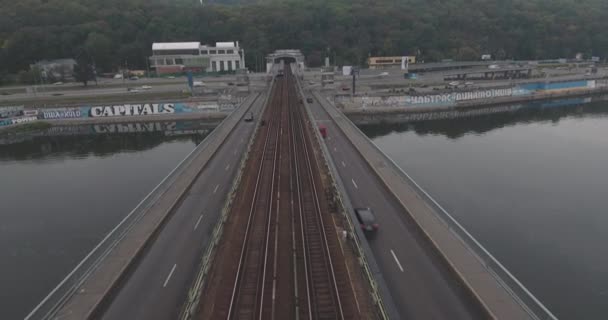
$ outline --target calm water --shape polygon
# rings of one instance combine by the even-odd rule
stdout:
[[[595,102],[590,104],[570,106],[524,106],[515,111],[466,119],[440,120],[393,125],[371,125],[361,126],[377,145],[411,175],[451,213],[561,319],[606,319],[608,312],[608,243],[608,145],[608,102]]]
[[[0,319],[22,319],[118,222],[212,130],[213,125],[196,122],[167,122],[161,123],[58,127],[26,135],[11,136],[0,135],[0,260]]]

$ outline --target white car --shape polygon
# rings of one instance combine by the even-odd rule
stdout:
[[[152,87],[148,85],[144,85],[140,87],[142,88],[140,89],[145,90],[150,90]]]
[[[499,69],[500,67],[499,65],[493,64],[491,65],[490,66],[489,64],[488,69]]]
[[[449,85],[449,86],[456,87],[460,85],[460,82],[456,81],[452,81],[454,82],[450,82]]]
[[[383,72],[378,75],[382,76],[387,76],[390,74],[387,72]]]
[[[52,84],[54,85],[61,85],[64,83],[60,81],[61,82],[56,82]]]
[[[203,87],[204,85],[205,84],[201,81],[194,81],[193,83],[193,87]]]

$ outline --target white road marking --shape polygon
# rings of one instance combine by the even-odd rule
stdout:
[[[343,167],[347,167],[346,166],[344,161],[340,162],[342,163]]]
[[[219,183],[218,186],[217,184],[213,192],[215,194],[217,191],[219,187]]]
[[[401,272],[404,272],[404,270],[401,264],[400,263],[400,262],[396,256],[393,250],[391,249],[390,251]]]
[[[351,179],[352,183],[357,190],[358,188],[358,187],[355,181],[353,180],[355,179]]]
[[[166,287],[171,277],[175,270],[176,266],[176,264],[174,264],[163,285],[163,287]]]
[[[225,171],[228,171],[230,167],[230,164],[229,164],[225,167]]]
[[[200,223],[202,219],[203,215],[204,214],[201,214],[194,227],[194,230],[196,230]]]

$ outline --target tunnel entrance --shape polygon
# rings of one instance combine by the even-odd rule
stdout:
[[[279,58],[275,58],[274,63],[276,64],[281,63],[281,61],[285,64],[289,64],[294,63],[295,65],[296,61],[296,58],[294,57],[277,57]]]

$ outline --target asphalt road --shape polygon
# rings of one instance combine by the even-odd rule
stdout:
[[[354,208],[359,207],[370,207],[375,213],[379,227],[377,234],[368,239],[372,250],[402,319],[483,319],[483,315],[478,307],[473,304],[468,296],[437,255],[429,243],[406,217],[407,213],[370,169],[365,161],[354,148],[345,135],[339,130],[319,104],[315,101],[311,106],[313,115],[318,123],[322,123],[328,128],[328,137],[325,141]]]
[[[241,157],[246,150],[246,146],[255,127],[255,122],[247,123],[241,121],[230,134],[203,171],[184,198],[169,218],[132,273],[120,289],[102,316],[103,319],[176,319],[180,312],[198,268],[201,256],[211,239],[213,229],[218,219],[238,168]],[[259,115],[263,102],[262,96],[255,101],[252,111]]]

